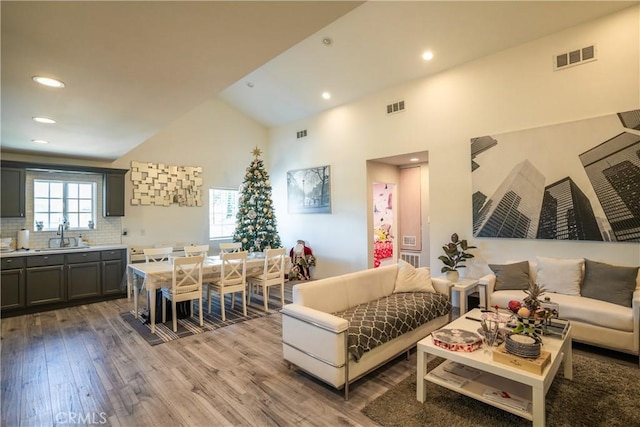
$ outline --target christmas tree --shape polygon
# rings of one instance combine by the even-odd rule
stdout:
[[[256,147],[252,152],[254,159],[251,164],[247,167],[245,177],[241,186],[234,240],[242,243],[242,249],[251,252],[260,252],[267,248],[281,248],[280,238],[277,232],[275,212],[271,198],[271,187],[268,173],[264,168],[263,162],[260,158],[261,150]]]

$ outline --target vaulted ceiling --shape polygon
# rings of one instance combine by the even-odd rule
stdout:
[[[372,1],[367,3],[342,1],[236,1],[44,2],[2,1],[1,151],[102,160],[116,159],[207,99],[218,97],[268,127],[289,123],[403,82],[434,74],[472,60],[638,4],[634,1],[530,1],[493,2],[475,1]],[[63,89],[46,88],[31,81],[35,74],[58,78],[67,84]],[[56,124],[35,123],[34,115],[55,118]],[[434,59],[426,63],[420,56],[425,49],[434,52]],[[33,139],[48,139],[49,145],[35,144]],[[328,101],[320,96],[325,90],[333,95]]]

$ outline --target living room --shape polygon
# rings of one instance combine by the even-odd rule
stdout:
[[[235,109],[220,98],[212,98],[192,109],[111,163],[2,151],[3,160],[88,164],[93,166],[129,169],[134,161],[203,167],[204,188],[238,188],[254,147],[261,148],[270,173],[279,232],[288,247],[301,237],[311,245],[318,260],[313,277],[324,278],[372,267],[371,208],[372,201],[368,161],[411,153],[428,152],[429,161],[420,165],[426,172],[421,183],[428,190],[423,214],[423,264],[439,272],[441,247],[455,231],[478,247],[465,275],[476,278],[490,271],[487,264],[545,256],[563,258],[587,258],[618,265],[637,266],[640,259],[640,247],[637,243],[473,238],[472,176],[470,165],[470,140],[474,137],[568,123],[640,108],[640,7],[634,4],[617,12],[471,61],[440,73],[398,84],[313,116],[269,128]],[[176,345],[165,353],[144,349],[142,341],[125,342],[132,333],[114,319],[129,306],[126,300],[108,306],[88,307],[44,314],[34,323],[24,322],[10,341],[28,363],[19,370],[35,369],[53,352],[64,349],[47,347],[47,333],[63,336],[84,350],[70,357],[71,364],[93,359],[100,366],[90,377],[72,368],[61,371],[82,378],[76,385],[79,389],[95,380],[116,397],[102,396],[119,410],[121,424],[163,424],[172,413],[153,414],[158,404],[150,397],[164,393],[163,401],[172,397],[165,382],[185,390],[202,387],[212,402],[181,398],[184,408],[174,408],[176,423],[203,425],[208,418],[197,414],[216,414],[218,424],[291,424],[335,424],[343,420],[340,411],[348,412],[347,422],[366,425],[371,422],[358,411],[373,396],[415,372],[415,361],[397,363],[355,389],[350,402],[344,403],[338,393],[281,366],[278,319],[263,319],[249,330],[220,331],[218,337],[194,338],[187,347],[188,356],[182,358]],[[128,232],[118,244],[153,244],[160,241],[209,241],[207,208],[128,206],[119,226]],[[287,171],[330,164],[332,177],[331,213],[314,215],[290,214],[287,209]],[[242,353],[254,356],[266,365],[238,371],[224,370],[225,384],[238,385],[241,404],[220,410],[227,398],[215,395],[230,393],[229,389],[219,390],[199,378],[198,369],[189,368],[184,376],[163,374],[138,381],[138,371],[164,371],[168,365],[188,362],[213,372],[217,369],[211,360],[218,358],[231,365]],[[550,58],[561,51],[582,47],[586,43],[598,43],[598,60],[555,72]],[[272,383],[260,383],[260,393],[250,397],[243,382],[234,383],[230,376],[267,376],[267,367],[279,372]],[[245,404],[263,408],[273,402],[279,417],[243,413]],[[385,105],[403,99],[406,111],[386,116]],[[133,359],[138,352],[150,362],[112,365],[112,358]],[[267,343],[257,356],[249,342],[259,337]],[[64,394],[64,377],[49,377],[49,382]],[[10,324],[17,328],[16,320],[3,320],[3,339]],[[132,194],[134,182],[125,180],[125,194]],[[305,128],[309,136],[297,141],[294,135]],[[89,412],[100,413],[103,409],[96,403]],[[111,387],[122,379],[126,378],[127,386]],[[289,404],[295,407],[295,415],[286,415]],[[99,354],[103,351],[114,352],[107,360]],[[70,328],[51,326],[64,320]],[[289,389],[308,387],[297,395]],[[3,373],[7,358],[3,345]],[[305,411],[317,420],[304,419]],[[239,347],[235,350],[224,350],[221,346]],[[27,352],[33,339],[34,353]]]

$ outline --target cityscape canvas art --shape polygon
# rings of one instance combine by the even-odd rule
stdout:
[[[603,241],[618,242],[640,242],[640,108],[600,117],[543,127],[500,134],[475,137],[471,139],[472,194],[473,201],[473,236],[479,237]]]

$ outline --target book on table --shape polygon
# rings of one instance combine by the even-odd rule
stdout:
[[[523,411],[528,411],[532,402],[526,399],[501,390],[489,387],[483,393],[483,397],[488,400],[495,402],[500,403],[515,409]]]

